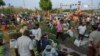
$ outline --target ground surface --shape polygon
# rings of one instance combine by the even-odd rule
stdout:
[[[49,36],[49,38],[54,39],[54,40],[59,42],[62,48],[66,48],[70,51],[74,51],[78,53],[82,56],[87,54],[87,46],[78,47],[73,44],[73,40],[70,39],[72,38],[66,38],[65,41],[57,40],[55,38],[55,34],[53,34],[49,32]],[[5,47],[3,56],[11,56],[12,53],[10,52],[9,43],[10,37],[9,39],[7,31],[3,32],[5,33],[4,38],[4,42],[7,43],[3,46]],[[40,23],[41,25],[42,30],[43,34],[44,32],[48,32],[47,30],[48,30],[46,26],[46,23],[42,22],[44,23]],[[86,41],[88,41],[88,39],[83,40]]]

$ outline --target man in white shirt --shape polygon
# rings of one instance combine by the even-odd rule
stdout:
[[[28,29],[27,31],[26,29],[23,35],[24,36],[19,37],[17,40],[17,42],[15,48],[16,52],[16,56],[35,56],[33,49],[33,45],[32,40],[28,37],[29,33]]]
[[[86,26],[87,25],[83,24],[79,26],[78,29],[79,37],[78,38],[79,40],[83,40],[85,32],[86,32]]]
[[[35,24],[35,27],[29,31],[33,32],[32,33],[32,35],[34,35],[36,40],[38,40],[39,41],[42,35],[41,31],[41,27],[40,29],[39,24]]]
[[[20,23],[21,18],[18,16],[17,17],[17,23]]]

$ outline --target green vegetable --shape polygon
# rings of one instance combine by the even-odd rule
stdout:
[[[3,52],[4,48],[3,46],[0,46],[0,56],[3,56]]]
[[[3,38],[3,31],[0,31],[0,38]]]

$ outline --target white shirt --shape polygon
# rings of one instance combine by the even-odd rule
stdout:
[[[86,30],[86,26],[80,26],[78,27],[79,33],[80,34],[84,34]]]
[[[87,19],[88,23],[89,22],[91,18],[89,16]]]
[[[10,42],[10,48],[15,48],[16,42],[18,40],[14,39],[11,39]]]
[[[40,22],[40,15],[38,15],[37,18],[38,22]]]
[[[33,50],[33,45],[32,41],[29,37],[25,36],[22,36],[18,38],[15,48],[18,48],[18,53],[19,51],[20,56],[31,56],[30,50]]]
[[[31,40],[33,41],[33,48],[37,47],[36,46],[36,40],[35,39]]]
[[[18,18],[17,16],[17,22],[21,21],[20,20],[19,16]]]
[[[68,30],[67,32],[72,38],[73,36],[73,32],[70,30]]]
[[[42,28],[37,28],[39,29],[33,29],[31,30],[32,34],[33,35],[34,35],[36,40],[40,40],[41,36],[42,36],[41,29]]]

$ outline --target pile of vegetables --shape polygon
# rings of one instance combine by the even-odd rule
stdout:
[[[0,56],[3,56],[3,52],[4,48],[3,46],[0,46]]]

